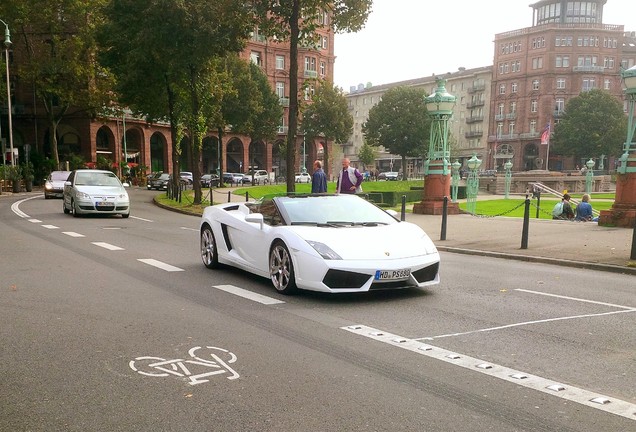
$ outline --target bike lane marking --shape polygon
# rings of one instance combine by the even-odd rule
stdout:
[[[169,272],[175,272],[184,271],[184,269],[179,268],[163,262],[153,259],[147,258],[149,259],[138,259],[138,261]]]
[[[422,355],[480,373],[570,401],[636,421],[636,404],[596,393],[580,388],[492,363],[479,359],[420,342],[414,339],[409,339],[364,325],[351,325],[340,328],[346,331]]]
[[[78,238],[85,237],[84,235],[76,232],[70,232],[66,231],[68,232],[63,232],[61,233],[71,237]]]
[[[265,305],[281,304],[286,302],[277,299],[266,296],[243,289],[232,285],[215,285],[214,288],[248,299]]]

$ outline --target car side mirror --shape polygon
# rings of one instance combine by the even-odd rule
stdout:
[[[249,223],[257,223],[260,225],[260,229],[264,228],[263,227],[264,219],[262,214],[260,213],[251,213],[245,216],[245,221]]]
[[[64,186],[71,186],[72,184],[71,182],[67,180],[67,181],[64,182]]]
[[[127,182],[125,182],[121,184],[123,185],[121,186],[125,187],[129,187],[131,185]]]

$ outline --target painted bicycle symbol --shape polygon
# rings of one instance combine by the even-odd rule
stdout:
[[[236,362],[237,358],[236,355],[222,348],[208,346],[204,347],[194,347],[189,350],[188,353],[192,359],[166,359],[158,357],[148,356],[138,357],[128,363],[132,370],[142,375],[153,377],[166,377],[173,376],[181,378],[187,377],[190,385],[194,385],[209,382],[208,377],[216,375],[228,374],[227,379],[233,380],[239,378],[239,374],[228,365]],[[206,371],[202,373],[193,374],[192,370],[200,371],[202,367]]]

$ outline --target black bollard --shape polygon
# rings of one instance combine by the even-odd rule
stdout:
[[[541,194],[539,191],[536,195],[537,199],[536,211],[536,215],[535,218],[538,219],[539,219],[540,204]]]
[[[227,201],[228,203],[231,202],[231,191],[228,191],[228,201]]]
[[[528,247],[529,222],[530,214],[530,200],[526,194],[525,208],[524,213],[523,227],[521,243],[521,249],[527,249]]]
[[[249,200],[249,193],[247,190],[245,193],[245,201],[248,202]]]
[[[440,240],[446,240],[447,222],[448,197],[444,195],[443,205],[442,218],[441,229]]]
[[[402,195],[401,204],[401,221],[405,221],[406,205],[406,195]]]

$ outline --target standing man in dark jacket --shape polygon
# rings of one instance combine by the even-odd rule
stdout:
[[[327,180],[326,175],[322,167],[322,163],[319,159],[313,162],[314,173],[312,175],[312,184],[311,193],[327,193]]]

